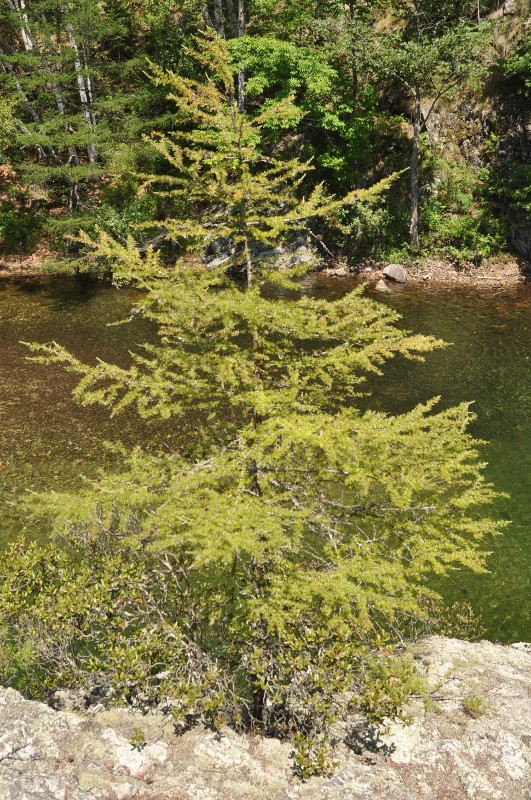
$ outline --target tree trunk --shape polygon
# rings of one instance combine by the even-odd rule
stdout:
[[[419,204],[419,178],[418,174],[419,158],[420,129],[421,119],[421,101],[420,88],[417,83],[415,86],[415,96],[414,119],[413,142],[410,170],[411,174],[411,208],[410,231],[410,243],[413,249],[418,250],[419,243],[418,232]]]
[[[245,0],[237,0],[237,9],[234,0],[226,0],[231,33],[234,38],[239,38],[245,35]],[[202,8],[203,18],[207,27],[213,28],[221,37],[225,36],[224,20],[223,13],[223,0],[214,0],[214,23],[210,17],[206,3],[203,1]],[[244,113],[245,99],[245,72],[243,62],[240,61],[237,83],[237,91],[238,109],[240,113]]]
[[[211,28],[215,28],[210,17],[208,9],[206,2],[201,2],[201,9],[203,20],[206,26]]]
[[[351,66],[352,86],[353,108],[352,117],[354,118],[356,112],[355,107],[357,102],[358,88],[358,81],[357,58],[356,48],[353,40],[351,46]],[[354,1],[349,2],[349,13],[350,21],[353,22],[355,17]]]
[[[251,261],[249,248],[248,241],[246,235],[243,240],[244,246],[244,254],[246,270],[247,286],[251,288],[252,282],[252,265]]]
[[[238,78],[238,109],[240,113],[244,113],[245,101],[245,72],[243,63],[240,60]],[[238,26],[237,34],[238,38],[245,36],[245,9],[244,0],[238,0],[238,9],[237,28]]]
[[[223,11],[223,0],[214,0],[214,10],[215,26],[217,32],[221,38],[225,38],[224,20]]]
[[[90,107],[90,94],[86,85],[78,47],[72,23],[69,17],[69,8],[68,3],[64,3],[63,9],[65,16],[65,24],[68,34],[70,46],[75,54],[74,61],[78,91],[83,115],[86,123],[94,140],[95,138],[95,116],[93,111]],[[97,147],[94,141],[87,145],[88,158],[90,163],[95,163],[97,159]]]
[[[77,211],[79,203],[79,199],[77,183],[73,183],[70,187],[69,204],[69,211],[73,212]]]
[[[232,34],[236,39],[238,36],[238,19],[237,14],[235,10],[234,4],[234,0],[226,0],[230,24]]]
[[[254,689],[252,697],[252,717],[253,721],[258,722],[263,722],[263,713],[265,702],[265,692],[261,687]]]
[[[8,2],[9,7],[17,13],[20,21],[21,34],[26,52],[34,52],[39,57],[42,70],[50,76],[50,82],[60,116],[65,116],[65,106],[59,85],[52,77],[54,71],[53,66],[47,64],[36,37],[33,33],[30,26],[29,18],[26,12],[25,0],[14,0],[14,3]],[[68,147],[68,163],[78,165],[79,161],[76,147],[73,145]],[[68,128],[65,124],[65,129],[68,133]]]

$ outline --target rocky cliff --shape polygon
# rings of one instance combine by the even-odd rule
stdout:
[[[338,768],[333,776],[314,778],[302,783],[291,771],[290,744],[258,737],[239,736],[226,729],[221,736],[200,726],[178,737],[170,716],[160,712],[144,715],[123,710],[97,710],[89,714],[57,711],[41,703],[28,701],[12,689],[0,689],[0,799],[5,800],[245,800],[372,800],[380,797],[395,800],[497,800],[531,800],[531,644],[504,646],[487,642],[471,643],[431,636],[414,647],[414,656],[426,671],[430,687],[430,703],[413,699],[410,707],[416,721],[409,727],[392,726],[386,736],[355,719],[337,731]]]

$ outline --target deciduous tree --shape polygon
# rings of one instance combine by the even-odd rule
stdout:
[[[419,184],[419,155],[420,137],[438,103],[461,85],[483,69],[483,53],[486,41],[483,29],[470,19],[470,6],[458,0],[450,0],[441,3],[430,0],[400,0],[394,8],[400,27],[400,32],[391,31],[386,37],[382,37],[382,64],[389,75],[396,77],[407,89],[413,102],[413,130],[410,169],[411,186],[410,243],[414,250],[418,250],[419,242],[418,230],[420,189]],[[422,114],[423,97],[428,101],[428,109]]]

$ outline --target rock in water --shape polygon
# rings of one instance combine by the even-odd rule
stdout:
[[[403,283],[407,281],[407,274],[405,270],[401,265],[397,264],[388,264],[383,271],[384,276],[389,279],[398,282]]]
[[[377,283],[375,287],[377,291],[386,292],[390,291],[389,287],[387,285],[384,280],[380,279]]]

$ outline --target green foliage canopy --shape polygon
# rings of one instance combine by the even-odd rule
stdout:
[[[99,244],[119,258],[118,274],[147,290],[136,308],[159,325],[161,345],[147,347],[128,370],[101,362],[95,367],[84,365],[57,345],[33,346],[42,360],[61,362],[83,378],[76,391],[79,402],[107,404],[116,413],[132,405],[146,418],[162,416],[188,432],[201,420],[200,429],[187,436],[182,453],[156,457],[135,451],[122,475],[103,477],[83,499],[55,497],[56,529],[69,537],[96,537],[98,529],[110,531],[128,547],[141,540],[151,557],[171,559],[177,584],[159,603],[163,621],[201,653],[198,664],[216,664],[241,700],[247,696],[256,716],[264,719],[266,698],[275,706],[268,713],[273,727],[289,713],[289,693],[306,669],[311,671],[304,728],[319,704],[322,712],[366,645],[405,634],[411,619],[422,617],[427,576],[461,566],[483,569],[477,542],[497,526],[475,510],[494,495],[481,476],[475,444],[465,429],[470,416],[466,405],[435,414],[433,402],[397,417],[357,410],[351,401],[367,372],[378,370],[385,360],[397,353],[413,358],[436,344],[428,338],[408,335],[394,326],[396,315],[353,292],[332,303],[301,297],[293,300],[265,299],[258,285],[242,292],[221,274],[184,264],[166,274],[152,251],[144,260],[132,246],[127,250],[105,239]],[[185,680],[180,667],[168,664],[173,671],[168,692]],[[133,627],[145,615],[129,605]],[[135,639],[127,635],[127,647],[135,654]],[[102,653],[97,669],[104,669],[106,654]]]
[[[172,92],[169,96],[176,104],[181,127],[171,135],[153,135],[151,142],[175,170],[174,174],[162,177],[145,176],[145,185],[165,183],[168,188],[159,191],[169,196],[186,199],[185,212],[181,218],[164,220],[163,226],[172,238],[208,243],[217,237],[229,238],[242,248],[233,261],[244,263],[250,286],[252,271],[249,245],[253,241],[275,245],[283,234],[292,229],[304,228],[309,219],[332,215],[345,205],[378,195],[390,184],[394,176],[381,181],[369,190],[354,190],[339,201],[327,196],[323,184],[317,184],[305,198],[300,187],[312,166],[295,158],[287,160],[266,154],[263,150],[263,132],[272,126],[289,127],[300,118],[301,112],[290,95],[268,104],[252,118],[239,110],[227,48],[223,39],[204,36],[198,39],[192,54],[207,73],[203,82],[153,67],[155,83],[171,86]]]

